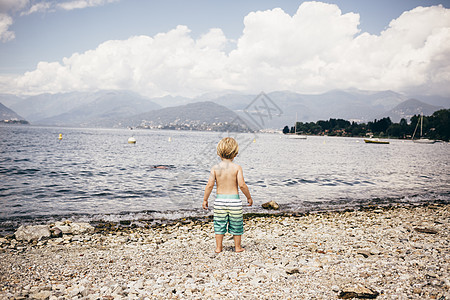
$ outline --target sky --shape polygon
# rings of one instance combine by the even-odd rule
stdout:
[[[253,93],[287,90],[300,93],[320,93],[335,89],[392,90],[399,93],[450,96],[450,1],[428,0],[366,0],[280,1],[266,0],[230,1],[202,0],[195,1],[179,0],[154,1],[141,0],[0,0],[0,92],[20,95],[105,90],[128,90],[150,97],[159,97],[167,95],[193,97],[207,93],[230,91]]]

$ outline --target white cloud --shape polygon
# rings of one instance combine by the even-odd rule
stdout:
[[[26,11],[22,11],[20,15],[23,16],[32,14],[37,13],[42,13],[50,11],[52,11],[52,4],[49,2],[39,2],[34,4]]]
[[[177,28],[166,33],[161,33],[152,38],[147,36],[140,36],[132,37],[127,40],[114,40],[103,43],[96,49],[80,54],[76,53],[68,58],[64,58],[62,64],[57,62],[49,63],[41,62],[35,71],[25,73],[17,82],[17,86],[21,91],[32,92],[44,91],[49,92],[71,90],[113,89],[131,89],[148,95],[163,95],[170,91],[176,94],[196,94],[208,89],[212,86],[216,88],[229,88],[222,81],[223,67],[228,57],[220,50],[226,40],[221,30],[214,29],[196,41],[190,37],[190,30],[185,26],[178,26]]]
[[[119,0],[74,0],[72,1],[68,1],[56,4],[56,7],[65,10],[81,9],[91,7],[100,6],[111,3],[121,1]]]
[[[14,32],[10,31],[9,32],[9,27],[12,25],[13,21],[11,17],[6,14],[4,14],[0,13],[0,41],[3,42],[7,42],[14,39],[16,37],[15,36]]]
[[[13,24],[13,19],[10,14],[21,10],[25,8],[28,4],[30,0],[1,0],[0,3],[0,41],[4,43],[13,40],[15,36],[14,32],[9,30],[11,25]]]
[[[121,1],[119,0],[71,0],[62,2],[57,0],[50,1],[40,0],[35,1],[25,0],[0,0],[0,42],[7,42],[15,39],[15,33],[9,30],[10,26],[14,23],[13,19],[18,12],[21,17],[36,13],[53,12],[59,9],[62,10],[67,10],[80,9],[105,5],[111,3]]]
[[[179,26],[168,32],[151,36],[137,36],[124,40],[108,41],[85,53],[76,53],[60,62],[41,62],[35,70],[14,79],[14,92],[36,93],[104,89],[128,89],[150,96],[159,96],[167,94],[189,96],[226,89],[253,92],[279,90],[289,90],[299,92],[323,92],[332,89],[358,88],[362,89],[406,91],[446,95],[450,95],[450,10],[439,6],[423,8],[419,7],[405,13],[389,24],[388,28],[379,35],[370,35],[359,30],[359,15],[352,13],[343,14],[337,6],[318,2],[304,2],[294,16],[290,16],[279,8],[266,11],[253,12],[245,17],[243,34],[235,44],[226,38],[220,29],[214,29],[195,40],[186,26]],[[230,45],[234,45],[232,51],[226,52]]]

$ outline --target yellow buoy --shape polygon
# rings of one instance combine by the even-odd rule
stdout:
[[[171,136],[170,138],[169,136],[168,141],[171,142],[172,140]]]
[[[62,134],[59,134],[59,135],[58,139],[61,140],[62,140]]]
[[[128,143],[133,144],[137,143],[136,142],[136,139],[134,137],[130,137],[128,140]]]
[[[256,143],[256,139],[253,139],[253,143]]]

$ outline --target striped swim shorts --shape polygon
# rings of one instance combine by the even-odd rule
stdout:
[[[242,235],[244,230],[243,229],[243,216],[242,203],[240,199],[238,194],[217,194],[214,204],[214,226],[215,234],[224,234],[228,232],[233,235]]]

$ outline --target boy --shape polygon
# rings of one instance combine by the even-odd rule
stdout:
[[[217,195],[214,204],[214,226],[216,241],[216,253],[220,253],[223,248],[222,244],[224,236],[227,231],[234,236],[235,252],[241,252],[245,250],[241,245],[241,236],[243,233],[243,224],[242,203],[239,197],[238,186],[247,198],[250,207],[253,203],[249,190],[244,180],[242,167],[232,162],[238,153],[238,144],[233,138],[227,137],[221,140],[217,146],[217,154],[221,157],[222,161],[218,164],[213,166],[211,170],[208,182],[205,189],[203,204],[203,209],[208,209],[208,199],[213,189],[215,182]]]

